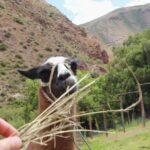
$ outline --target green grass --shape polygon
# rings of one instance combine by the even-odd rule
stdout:
[[[23,106],[19,106],[18,104],[18,107],[14,106],[14,104],[8,104],[10,105],[5,105],[0,107],[0,117],[4,119],[17,128],[23,125],[24,124],[25,124],[24,118],[23,113],[24,115],[24,110]]]
[[[35,110],[34,110],[30,112],[25,112],[27,111],[25,107],[26,107],[25,101],[23,100],[13,100],[15,101],[8,103],[10,104],[0,106],[0,117],[4,119],[15,127],[18,128],[27,123],[26,120],[27,117],[30,117],[30,120],[27,122],[29,122],[34,119],[37,115],[37,111]]]
[[[97,136],[92,139],[87,139],[89,144],[90,144],[92,150],[149,150],[150,148],[150,122],[148,122],[146,128],[142,128],[140,125],[136,126],[130,125],[132,126],[128,128],[126,133],[120,132],[118,132],[114,134],[109,135],[108,138],[106,136],[102,135]],[[83,145],[82,148],[82,150],[90,150],[86,147],[88,146]]]

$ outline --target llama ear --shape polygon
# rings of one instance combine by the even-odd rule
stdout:
[[[45,64],[41,66],[40,67],[38,70],[37,75],[38,73],[38,78],[42,80],[44,82],[48,82],[49,80],[50,75],[51,71],[52,65],[48,63],[49,64]]]
[[[35,67],[37,68],[33,68],[28,70],[17,69],[18,72],[22,75],[33,80],[34,79],[38,79],[38,71],[39,67]]]
[[[74,60],[72,62],[71,60],[70,66],[71,64],[71,68],[75,75],[77,74],[78,62]]]
[[[24,70],[18,69],[17,71],[24,76],[33,80],[36,79],[40,79],[44,82],[48,82],[49,80],[50,73],[51,69],[52,66],[49,64],[44,64],[46,65],[42,65],[38,67],[33,68],[28,70]]]

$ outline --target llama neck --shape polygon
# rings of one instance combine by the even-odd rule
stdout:
[[[63,134],[64,137],[68,137],[69,138],[64,138],[60,137],[56,138],[56,147],[54,147],[55,143],[54,145],[54,141],[49,142],[47,145],[48,146],[38,146],[37,148],[37,145],[35,146],[36,148],[34,149],[34,146],[32,147],[33,149],[31,150],[46,150],[50,149],[51,150],[76,150],[74,143],[74,140],[73,133],[66,133],[68,134]],[[42,113],[45,109],[51,105],[51,104],[46,98],[43,93],[43,89],[42,86],[39,90],[39,103],[38,105],[39,113]]]
[[[39,92],[39,96],[38,109],[39,113],[42,113],[45,109],[51,105],[51,104],[46,98],[43,93],[44,90],[43,87],[40,87]]]

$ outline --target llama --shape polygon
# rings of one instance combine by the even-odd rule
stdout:
[[[77,68],[77,64],[76,62],[64,57],[51,57],[43,64],[39,66],[29,70],[18,70],[19,72],[20,73],[26,77],[34,80],[35,79],[40,79],[41,81],[41,86],[39,89],[39,94],[38,109],[39,113],[43,112],[47,107],[51,105],[52,102],[49,99],[53,101],[57,98],[59,97],[67,90],[68,86],[70,87],[74,85],[77,81],[76,76]],[[74,150],[76,149],[74,143],[73,133],[66,133],[68,134],[63,134],[63,137],[57,137],[55,141],[51,141],[47,143],[47,146],[42,146],[34,143],[30,143],[28,150]],[[53,70],[53,77],[51,83],[51,93],[49,90],[48,85],[49,87],[49,82],[52,71],[52,68]],[[70,91],[70,94],[74,92],[75,92],[77,87],[76,87]],[[75,113],[74,108],[72,108],[72,116]],[[44,94],[45,92],[48,97],[48,99]],[[55,66],[55,69],[52,67]],[[56,146],[54,146],[55,144],[56,141]]]

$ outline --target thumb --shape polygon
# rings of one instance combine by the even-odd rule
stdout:
[[[14,137],[10,137],[0,140],[0,150],[19,150],[20,147],[21,149],[22,144],[21,139],[19,137],[15,136]]]

